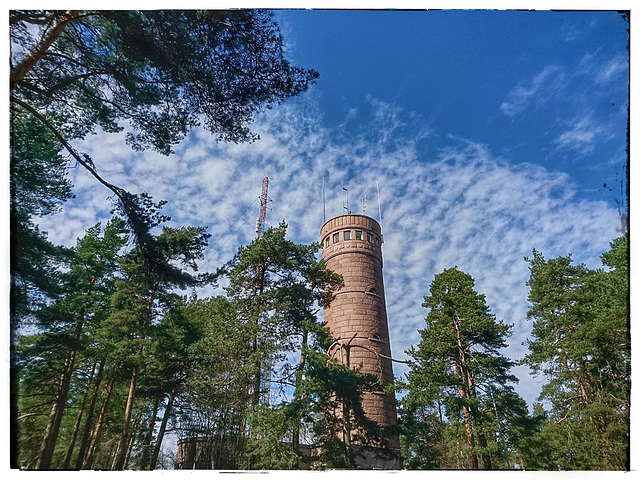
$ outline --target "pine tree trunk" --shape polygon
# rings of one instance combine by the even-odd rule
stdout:
[[[100,390],[104,368],[104,360],[102,360],[98,368],[98,372],[95,379],[95,385],[94,390],[88,410],[84,428],[76,460],[75,469],[79,471],[82,467],[83,460],[89,444],[93,419],[96,405]]]
[[[468,407],[465,405],[462,406],[463,416],[464,422],[467,435],[467,443],[470,449],[470,455],[471,467],[475,470],[479,469],[478,459],[474,451],[474,437],[471,420],[471,416]],[[460,393],[463,394],[463,389],[460,387]]]
[[[36,469],[50,469],[51,463],[67,401],[73,372],[75,367],[75,362],[77,355],[77,349],[73,347],[70,351],[65,361],[63,372],[60,381],[59,395],[53,405],[43,441],[41,454]],[[81,336],[84,322],[84,313],[82,313],[75,325],[73,338],[78,342]]]
[[[262,360],[258,355],[258,332],[252,339],[252,349],[256,358],[255,370],[256,369],[253,388],[252,403],[252,412],[259,405],[261,389],[262,375]],[[261,296],[262,296],[264,292],[267,269],[266,267],[262,266],[260,273],[260,278],[258,288],[258,306],[256,315],[252,320],[258,328],[259,325]]]
[[[150,470],[154,470],[156,467],[162,442],[171,413],[174,401],[177,391],[177,387],[171,391],[159,430],[149,468]]]
[[[298,366],[296,372],[296,387],[295,385],[296,392],[294,393],[294,397],[297,401],[298,399],[297,391],[302,380],[302,378],[306,361],[306,356],[305,349],[308,343],[308,331],[304,330],[302,335],[301,348],[301,352]],[[292,441],[292,445],[294,453],[299,454],[300,434],[300,422],[295,422],[293,436]]]
[[[255,375],[253,387],[252,398],[252,411],[255,411],[258,405],[259,405],[261,389],[262,373],[262,363],[259,358],[255,367]],[[257,353],[258,347],[257,342],[257,338],[254,338],[252,348],[255,356],[258,357]]]
[[[523,455],[520,455],[519,464],[520,462],[520,467],[522,471],[526,471],[526,466]]]
[[[479,445],[483,448],[482,458],[483,464],[483,469],[488,470],[492,470],[492,463],[490,454],[486,453],[487,443],[486,438],[484,434],[479,433],[477,436]]]
[[[45,429],[44,437],[41,445],[40,454],[35,468],[41,470],[46,470],[50,469],[53,453],[54,446],[53,441],[56,419],[57,418],[60,406],[58,401],[60,397],[58,397],[53,403],[49,416],[49,420]]]
[[[41,452],[36,469],[45,470],[50,469],[60,427],[65,409],[75,361],[76,351],[72,350],[65,361],[63,373],[60,379],[58,396],[53,403],[45,433],[41,447]]]
[[[151,452],[151,443],[153,438],[153,434],[155,427],[156,419],[160,402],[163,394],[159,393],[155,400],[145,436],[142,447],[143,451],[142,452],[140,463],[140,470],[147,470],[148,468]]]
[[[88,399],[90,387],[92,383],[94,376],[96,367],[96,363],[94,362],[91,373],[84,392],[82,404],[79,409],[74,426],[71,440],[69,444],[66,457],[64,463],[63,469],[68,470],[71,462],[71,457],[73,456],[73,452],[77,438],[83,416],[85,412],[86,404]]]
[[[485,435],[481,433],[477,433],[476,438],[477,436],[478,443],[483,450],[482,457],[483,469],[488,470],[492,470],[492,463],[490,454],[487,451],[487,441]],[[468,396],[472,400],[476,398],[476,391],[475,384],[472,372],[468,369],[466,358],[463,364],[463,368],[466,373],[467,388]],[[478,418],[474,407],[470,411],[472,419]]]
[[[454,328],[456,332],[458,354],[458,358],[453,361],[456,375],[462,382],[466,382],[468,388],[468,378],[466,364],[466,359],[458,322],[459,318],[453,317],[452,319]],[[474,451],[474,438],[471,415],[468,406],[463,403],[462,406],[463,416],[467,437],[467,443],[470,449],[470,458],[472,469],[476,470],[479,469],[478,458]],[[461,383],[458,387],[460,397],[463,401],[469,399],[469,390]]]
[[[82,465],[82,469],[90,469],[93,465],[95,457],[95,452],[104,422],[108,405],[115,386],[115,379],[110,382],[105,400],[102,406],[92,434],[91,441],[87,454],[87,456]]]
[[[131,433],[130,433],[128,442],[127,443],[127,447],[125,455],[125,459],[123,469],[127,469],[129,466],[129,462],[131,458],[131,454],[136,437],[135,433],[139,430],[142,418],[142,411],[140,411],[132,423]]]
[[[25,56],[23,60],[11,70],[10,77],[10,91],[12,92],[18,84],[35,66],[45,55],[47,51],[51,46],[60,36],[69,23],[81,17],[78,11],[68,10],[65,13],[57,12],[55,20],[35,48]]]
[[[135,366],[132,373],[129,390],[126,403],[123,423],[123,427],[114,465],[114,470],[123,470],[127,454],[127,449],[131,426],[131,421],[139,371],[139,366]]]

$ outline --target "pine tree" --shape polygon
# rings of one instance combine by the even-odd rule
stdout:
[[[36,390],[41,397],[51,399],[47,404],[50,409],[36,468],[45,469],[52,468],[53,457],[65,410],[68,403],[79,360],[88,360],[87,350],[92,340],[92,334],[109,313],[109,299],[114,287],[114,276],[118,269],[117,260],[119,252],[126,242],[122,221],[115,219],[107,224],[102,234],[100,223],[89,229],[84,237],[78,240],[73,252],[68,271],[63,274],[61,292],[53,303],[38,312],[38,335],[20,337],[18,365],[25,365],[21,370],[19,396],[25,401],[29,395],[24,387],[34,380],[39,385]],[[20,457],[28,455],[27,451],[20,451]]]
[[[321,305],[338,286],[342,280],[325,269],[323,262],[316,261],[315,254],[319,248],[319,244],[299,245],[286,239],[286,224],[282,222],[276,227],[272,227],[259,238],[246,247],[241,247],[233,263],[229,276],[229,285],[226,290],[231,301],[237,306],[238,314],[248,329],[252,331],[251,344],[254,368],[251,390],[251,406],[256,407],[268,395],[271,383],[276,384],[293,383],[299,364],[292,362],[288,354],[296,351],[300,357],[302,347],[307,341],[309,330],[317,323],[318,301]],[[275,362],[283,362],[280,376],[275,376],[274,368]]]
[[[173,428],[177,430],[181,441],[188,442],[195,441],[208,442],[202,453],[208,455],[198,463],[200,469],[206,461],[206,468],[222,468],[235,469],[240,468],[243,454],[243,434],[245,430],[252,370],[251,359],[251,331],[247,330],[237,314],[235,305],[222,295],[204,299],[191,298],[183,305],[181,313],[190,324],[196,325],[200,333],[199,337],[188,349],[190,364],[185,380],[184,388],[177,395]],[[193,469],[195,464],[185,464],[183,459],[179,468]]]
[[[417,348],[412,348],[407,352],[412,358],[405,385],[408,391],[408,403],[414,407],[437,409],[444,408],[447,424],[444,435],[448,459],[442,467],[451,468],[491,469],[500,465],[505,468],[501,455],[502,446],[496,443],[499,433],[497,417],[493,401],[498,394],[516,396],[510,384],[518,381],[509,371],[513,363],[498,351],[506,346],[506,339],[510,334],[511,326],[497,320],[486,303],[485,296],[474,291],[474,278],[454,267],[436,275],[430,287],[430,295],[426,296],[423,306],[429,309],[426,319],[427,328],[420,330],[422,339]]]
[[[44,139],[57,152],[63,149],[98,182],[112,192],[119,212],[127,221],[143,253],[153,258],[156,253],[145,204],[149,199],[147,195],[127,192],[99,174],[100,159],[93,159],[73,146],[74,140],[82,140],[99,128],[106,133],[120,132],[127,128],[127,142],[136,150],[151,148],[163,154],[170,154],[174,146],[202,121],[206,129],[220,140],[238,142],[258,140],[258,136],[248,128],[254,115],[306,90],[317,77],[317,72],[292,66],[284,57],[283,40],[270,12],[263,10],[145,10],[11,10],[9,19],[11,44],[10,97],[12,115],[30,118],[52,138]],[[52,161],[46,175],[59,174]],[[30,157],[23,157],[26,166],[31,163]]]
[[[181,430],[181,442],[201,445],[199,461],[192,457],[183,467],[261,469],[297,468],[301,460],[325,467],[354,467],[356,454],[342,438],[346,422],[352,422],[352,428],[384,443],[379,427],[366,419],[360,403],[361,392],[374,388],[374,379],[360,376],[349,369],[330,360],[323,352],[330,342],[327,332],[316,317],[322,306],[329,303],[342,282],[341,277],[327,270],[323,262],[314,257],[320,245],[299,245],[286,239],[286,225],[284,221],[245,247],[241,247],[230,266],[227,296],[188,301],[183,312],[202,328],[202,338],[191,347],[192,369],[179,400],[176,428]],[[302,435],[320,449],[320,457],[302,459],[298,448]],[[330,413],[348,403],[351,414],[336,417]]]
[[[130,379],[122,423],[122,431],[113,469],[123,470],[129,457],[129,443],[133,438],[134,430],[132,426],[136,396],[138,392],[138,384],[145,375],[153,374],[155,369],[152,346],[156,332],[166,315],[179,298],[175,290],[198,285],[201,279],[189,271],[197,270],[197,260],[202,258],[204,248],[208,237],[203,228],[189,227],[177,228],[164,227],[155,240],[161,255],[159,262],[151,269],[138,248],[121,261],[124,277],[118,280],[116,290],[112,297],[112,313],[102,326],[104,340],[109,346],[110,362],[122,365],[122,370],[128,374]],[[206,274],[202,281],[211,280]]]
[[[628,234],[611,242],[611,250],[601,257],[607,269],[589,270],[583,264],[574,265],[570,255],[547,260],[535,249],[531,258],[525,259],[530,263],[529,298],[531,305],[528,316],[533,322],[532,335],[527,344],[529,352],[523,361],[537,374],[547,379],[540,396],[550,404],[550,421],[540,434],[558,446],[551,451],[553,469],[628,469],[630,377]]]
[[[10,213],[11,243],[11,310],[14,327],[19,327],[19,319],[28,314],[39,302],[39,297],[57,293],[57,279],[54,275],[58,258],[65,250],[51,244],[44,233],[34,223],[34,219],[58,212],[64,202],[72,197],[71,184],[66,177],[67,161],[60,153],[61,145],[55,141],[55,137],[37,121],[18,109],[13,108],[11,112]]]

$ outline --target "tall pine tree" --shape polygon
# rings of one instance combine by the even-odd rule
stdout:
[[[523,361],[535,372],[546,380],[540,397],[550,405],[549,421],[540,434],[542,441],[553,445],[546,463],[541,464],[539,468],[560,469],[616,470],[628,468],[630,385],[630,354],[628,298],[629,292],[628,233],[611,243],[611,250],[602,256],[604,269],[591,270],[580,264],[574,265],[570,255],[547,260],[535,249],[532,257],[527,259],[531,273],[528,283],[530,308],[527,316],[533,320],[531,339],[526,342],[529,352]]]
[[[435,276],[423,306],[429,309],[425,328],[419,331],[422,339],[417,348],[411,348],[407,353],[411,356],[410,368],[405,385],[408,391],[406,402],[415,411],[429,407],[431,412],[444,412],[446,452],[440,454],[441,467],[479,469],[508,468],[504,460],[504,447],[497,442],[501,435],[498,412],[495,407],[496,398],[517,397],[511,385],[518,380],[509,372],[513,363],[499,352],[505,346],[512,327],[495,318],[486,302],[485,296],[474,291],[475,281],[471,276],[453,267]]]

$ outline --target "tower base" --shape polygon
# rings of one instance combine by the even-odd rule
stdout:
[[[356,463],[358,469],[367,470],[399,470],[403,468],[399,452],[390,453],[384,452],[379,448],[368,446],[352,446],[355,452],[357,452]]]

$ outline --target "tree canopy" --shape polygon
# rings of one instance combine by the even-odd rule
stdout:
[[[191,129],[202,121],[208,130],[223,140],[238,141],[254,140],[258,137],[247,128],[254,113],[304,91],[317,76],[316,72],[292,66],[283,56],[282,39],[269,11],[261,10],[206,11],[157,10],[141,11],[96,10],[92,11],[20,11],[10,11],[10,29],[12,45],[10,83],[11,101],[29,111],[44,116],[50,126],[67,141],[84,137],[99,127],[107,131],[121,131],[125,120],[128,125],[127,139],[136,148],[153,148],[166,154]]]
[[[511,326],[495,318],[486,302],[485,296],[474,291],[475,281],[470,275],[454,267],[437,274],[430,286],[430,295],[426,296],[423,306],[429,309],[425,329],[420,330],[421,343],[407,352],[412,358],[406,384],[408,395],[404,402],[404,414],[405,439],[424,438],[427,425],[440,437],[434,446],[418,447],[418,450],[429,448],[412,461],[433,464],[438,456],[438,463],[444,467],[477,469],[510,468],[510,464],[502,461],[506,446],[497,444],[497,438],[508,434],[501,429],[501,420],[507,415],[518,417],[526,416],[526,409],[511,385],[518,379],[509,372],[514,363],[500,353],[511,331]],[[443,421],[445,415],[448,421],[445,429]],[[456,455],[455,451],[463,451],[462,455]],[[500,415],[496,403],[500,403]],[[458,446],[461,440],[465,447]],[[426,454],[428,459],[419,459]]]
[[[592,270],[581,264],[574,265],[570,255],[546,260],[541,252],[535,250],[528,260],[530,267],[529,319],[533,320],[532,336],[527,342],[529,352],[523,362],[545,380],[540,398],[550,404],[550,421],[539,435],[540,443],[557,445],[550,452],[542,468],[557,469],[624,469],[628,466],[630,389],[630,370],[628,233],[611,242],[611,249],[602,255],[603,269]]]
[[[91,468],[103,462],[98,444],[118,439],[111,454],[116,468],[126,468],[144,419],[148,426],[138,468],[156,465],[162,434],[154,450],[149,448],[159,408],[164,408],[163,433],[182,381],[168,378],[187,375],[184,363],[177,364],[163,352],[175,333],[175,351],[186,355],[187,344],[197,342],[198,327],[190,324],[175,290],[210,283],[217,275],[195,272],[208,236],[203,227],[160,227],[170,219],[161,212],[165,200],[154,201],[146,192],[127,192],[99,173],[106,158],[91,157],[78,146],[92,134],[125,132],[126,142],[135,150],[151,149],[168,156],[191,129],[201,125],[219,141],[252,142],[260,137],[249,128],[256,114],[304,91],[318,78],[317,72],[293,66],[284,56],[283,40],[269,10],[208,11],[204,10],[14,10],[10,12],[11,240],[12,382],[12,415],[13,444],[19,446],[20,464],[26,468]],[[100,184],[112,191],[113,211],[121,217],[106,229],[101,240],[99,225],[88,231],[77,250],[54,246],[37,227],[36,217],[55,213],[74,193],[66,170],[75,163],[86,169]],[[130,234],[135,244],[105,254],[107,238]],[[65,459],[61,457],[60,436],[69,441],[68,430],[73,431]],[[46,418],[40,439],[32,428]],[[79,411],[74,427],[70,425],[70,408]],[[105,262],[101,271],[94,263],[99,257]],[[33,394],[25,393],[28,385],[36,386]]]
[[[156,250],[149,229],[157,225],[160,203],[154,203],[146,193],[130,193],[111,183],[99,174],[102,161],[76,149],[72,143],[98,131],[111,132],[126,131],[127,142],[136,150],[151,148],[166,155],[192,129],[201,124],[219,140],[238,142],[257,140],[258,136],[248,128],[256,112],[273,106],[304,91],[318,76],[317,72],[292,66],[284,57],[282,38],[270,12],[262,10],[205,11],[197,10],[93,10],[81,11],[11,10],[10,15],[10,100],[12,116],[29,116],[48,138],[41,148],[49,148],[80,164],[113,193],[116,207],[123,215],[145,254],[153,263]],[[30,161],[20,155],[15,140],[12,144],[12,164]],[[63,183],[65,171],[52,169],[47,174],[57,176],[57,183]],[[53,163],[55,152],[41,158]],[[13,202],[25,201],[16,197]]]

